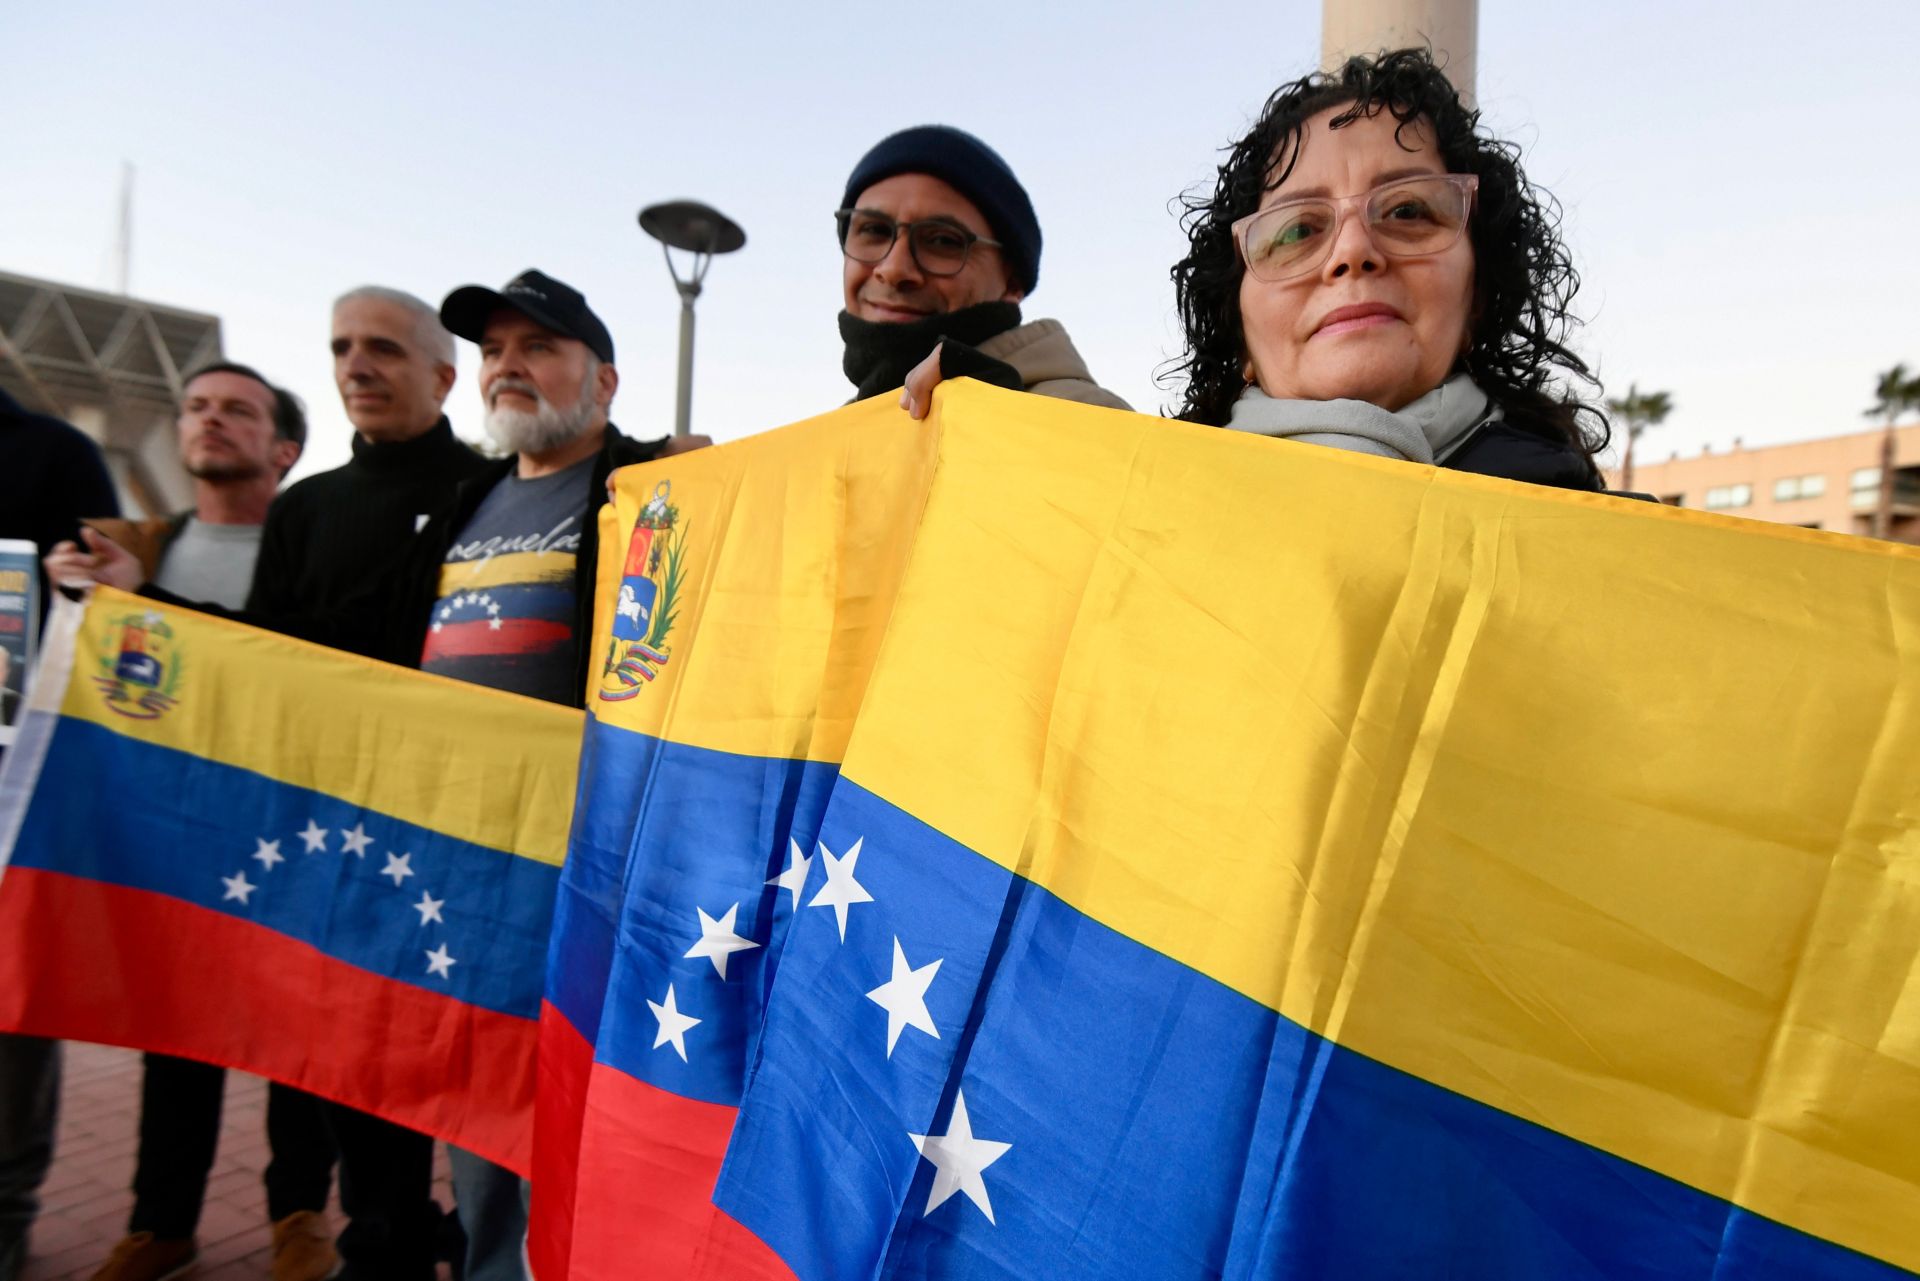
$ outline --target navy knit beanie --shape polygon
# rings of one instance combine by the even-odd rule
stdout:
[[[1029,196],[1002,157],[976,136],[946,125],[924,125],[902,130],[880,141],[860,160],[849,179],[840,206],[852,209],[861,193],[876,183],[899,174],[924,173],[947,182],[979,208],[999,242],[1013,283],[1029,294],[1037,283],[1042,236]]]

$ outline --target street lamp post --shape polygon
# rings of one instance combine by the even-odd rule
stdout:
[[[638,213],[639,227],[662,244],[664,257],[681,300],[678,383],[674,435],[689,435],[694,335],[694,304],[714,255],[738,251],[745,243],[745,232],[734,222],[710,206],[694,201],[671,201],[648,206]],[[674,248],[693,255],[687,277],[683,278],[671,254]]]

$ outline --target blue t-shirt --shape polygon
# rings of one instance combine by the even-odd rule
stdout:
[[[592,457],[565,470],[529,480],[511,473],[496,484],[455,538],[446,555],[420,668],[457,679],[560,703],[577,703],[574,623],[576,613],[575,564],[588,508]]]

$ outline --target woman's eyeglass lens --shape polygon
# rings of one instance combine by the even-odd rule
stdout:
[[[1377,247],[1396,259],[1426,256],[1446,251],[1461,238],[1471,210],[1477,178],[1471,175],[1437,175],[1383,184],[1366,193],[1337,200],[1293,200],[1238,220],[1233,228],[1247,269],[1256,279],[1273,282],[1304,274],[1323,264],[1336,238],[1344,205],[1363,203],[1367,230]]]

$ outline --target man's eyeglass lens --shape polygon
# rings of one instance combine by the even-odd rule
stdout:
[[[913,258],[922,269],[933,275],[953,275],[962,270],[974,244],[998,244],[942,220],[926,220],[902,224],[884,215],[857,210],[837,212],[845,256],[870,265],[883,261],[891,251],[897,237],[906,234]]]
[[[1369,235],[1384,253],[1394,257],[1417,257],[1443,252],[1459,240],[1470,212],[1475,181],[1469,176],[1449,175],[1399,181],[1378,187],[1364,195],[1364,214]],[[1282,280],[1311,271],[1323,263],[1335,239],[1342,205],[1361,200],[1361,196],[1339,201],[1315,200],[1290,201],[1240,221],[1241,247],[1250,274],[1264,281]]]

